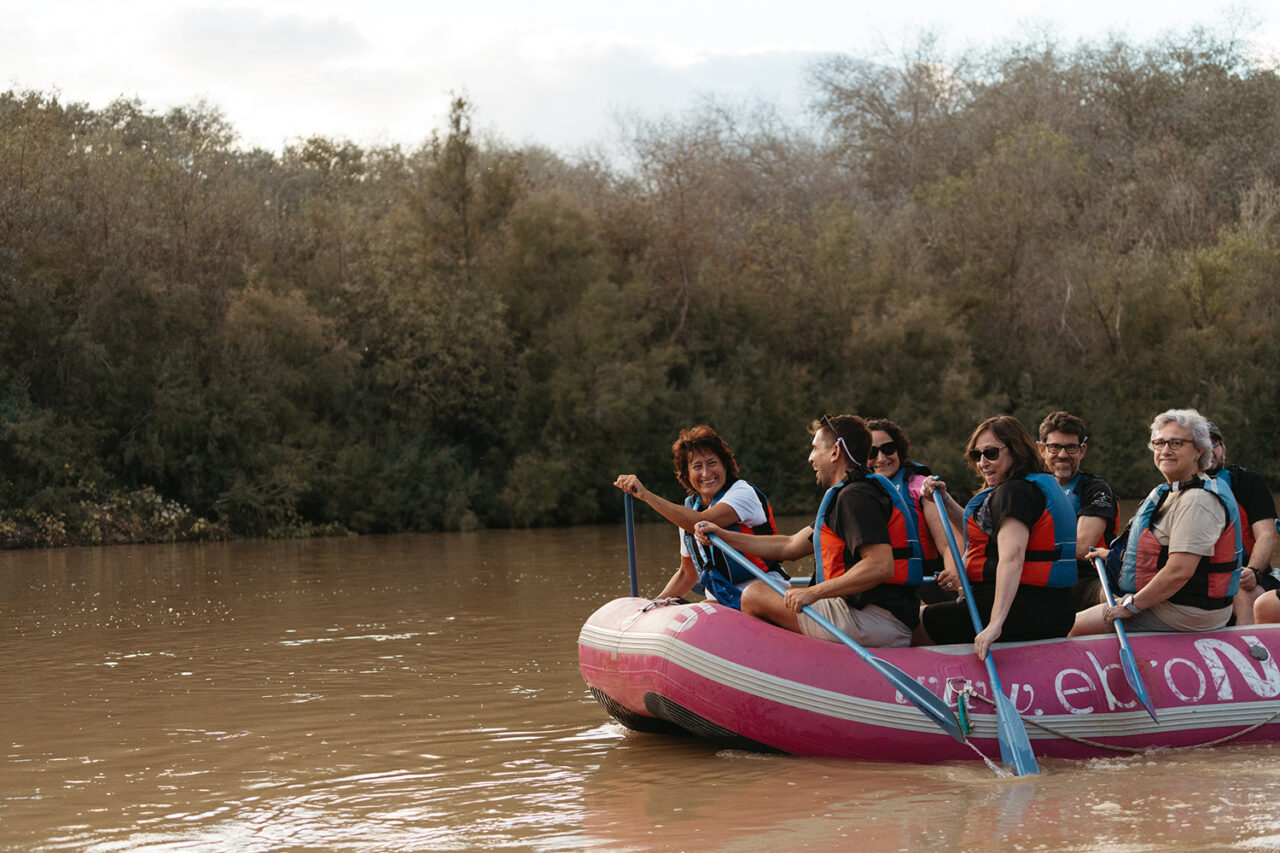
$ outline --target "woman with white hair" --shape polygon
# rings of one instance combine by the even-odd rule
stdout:
[[[1232,599],[1239,586],[1241,546],[1238,507],[1229,489],[1220,489],[1216,481],[1202,473],[1212,465],[1212,444],[1207,420],[1194,409],[1177,409],[1158,414],[1151,426],[1149,445],[1156,466],[1166,480],[1143,501],[1130,525],[1120,584],[1127,594],[1114,606],[1100,604],[1077,614],[1071,636],[1109,632],[1115,620],[1122,619],[1129,631],[1206,631],[1226,626],[1232,612]],[[1093,553],[1104,557],[1105,549]]]

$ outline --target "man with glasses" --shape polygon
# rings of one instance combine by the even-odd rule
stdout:
[[[1225,443],[1221,432],[1213,422],[1208,422],[1209,435],[1212,442],[1212,462],[1207,474],[1227,483],[1238,503],[1246,564],[1241,574],[1240,590],[1233,602],[1236,624],[1250,624],[1254,622],[1255,602],[1265,593],[1280,588],[1280,581],[1270,574],[1270,562],[1277,539],[1276,510],[1273,496],[1264,478],[1256,472],[1237,465],[1227,465]],[[1269,597],[1274,601],[1274,594]]]
[[[1081,419],[1065,411],[1054,411],[1040,423],[1038,447],[1044,461],[1073,505],[1077,518],[1076,549],[1078,580],[1072,592],[1077,612],[1089,608],[1104,600],[1096,571],[1085,557],[1093,547],[1105,547],[1117,534],[1118,506],[1111,488],[1100,476],[1079,471],[1087,450],[1087,435],[1084,423]]]

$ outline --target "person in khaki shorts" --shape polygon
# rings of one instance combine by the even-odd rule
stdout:
[[[809,425],[812,438],[809,459],[819,485],[836,491],[823,517],[816,520],[824,576],[807,587],[789,589],[784,599],[762,582],[753,582],[743,591],[741,611],[788,630],[825,640],[837,640],[801,611],[807,604],[859,644],[869,647],[908,646],[918,618],[918,599],[906,560],[896,557],[912,549],[909,541],[894,542],[890,532],[890,520],[897,511],[881,479],[873,479],[865,465],[871,437],[863,419],[855,415],[826,416]],[[694,529],[701,541],[714,534],[739,551],[769,560],[795,560],[814,553],[814,524],[792,535],[754,536],[726,531],[711,522],[699,522]]]

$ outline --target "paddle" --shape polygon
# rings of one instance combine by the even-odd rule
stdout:
[[[1157,715],[1150,701],[1127,636],[1122,620],[1117,619],[1113,623],[1119,640],[1122,669],[1126,680],[1153,720],[1159,724]],[[1108,607],[1114,607],[1115,604],[1104,565],[1100,558],[1095,557],[1093,561],[1100,580]]]
[[[965,736],[953,712],[937,695],[926,689],[901,669],[876,657],[807,605],[802,611],[838,640],[851,649],[865,662],[887,679],[901,694],[957,741],[964,742]],[[709,540],[724,553],[785,598],[787,588],[781,582],[765,573],[717,536],[711,535]]]
[[[1025,727],[1015,707],[1005,694],[994,665],[993,656],[990,650],[984,659],[996,706],[997,730],[1003,763],[1019,775],[1037,774],[1039,770]],[[971,591],[962,557],[954,536],[945,504],[940,493],[935,490],[933,496],[942,518],[944,530],[963,590],[970,616],[976,633],[980,633],[983,628]]]
[[[624,505],[631,592],[632,597],[638,597],[638,578],[636,561],[634,519],[633,512],[633,499],[630,492],[624,492]]]

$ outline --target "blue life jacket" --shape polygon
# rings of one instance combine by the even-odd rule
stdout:
[[[728,560],[716,546],[703,546],[686,530],[683,535],[686,548],[698,571],[699,581],[705,589],[709,590],[718,603],[740,610],[741,591],[737,585],[755,579],[754,575],[734,561]],[[730,528],[745,533],[756,535],[772,535],[777,533],[771,506],[765,494],[753,485],[749,484],[755,492],[764,510],[766,522],[753,527],[740,523]],[[745,557],[764,572],[777,572],[784,578],[789,577],[776,560],[765,560],[745,553]],[[701,496],[695,493],[687,496],[684,505],[697,512],[710,508],[701,506]],[[720,490],[710,504],[717,504],[729,487]]]
[[[1044,473],[1029,473],[1023,478],[1036,486],[1044,496],[1046,506],[1040,518],[1032,525],[1024,554],[1021,584],[1053,588],[1071,587],[1077,582],[1076,539],[1076,514],[1056,478]],[[990,498],[993,486],[977,492],[964,509],[964,527],[966,543],[965,562],[966,575],[972,582],[995,582],[994,567],[989,578],[986,571],[988,541],[998,532],[989,534],[980,527],[974,517],[981,506]]]
[[[876,483],[889,498],[893,507],[887,523],[894,560],[893,578],[885,583],[918,586],[923,576],[923,559],[915,513],[909,502],[889,480],[879,474],[864,474],[863,479]],[[813,583],[819,583],[831,577],[837,577],[850,567],[843,564],[844,543],[826,523],[827,514],[840,489],[855,480],[856,475],[851,473],[840,483],[828,489],[821,502],[813,529],[815,564]]]

